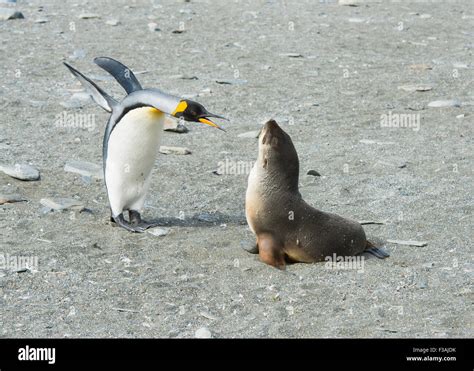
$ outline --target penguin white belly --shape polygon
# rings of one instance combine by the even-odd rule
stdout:
[[[141,211],[150,184],[151,174],[163,133],[164,115],[161,111],[148,107],[142,107],[129,111],[113,129],[108,141],[105,177],[110,205],[114,217],[126,210],[132,210]]]
[[[256,206],[257,201],[254,196],[258,190],[258,168],[257,170],[258,163],[256,162],[252,168],[249,174],[248,181],[248,185],[246,193],[245,209],[246,213],[246,219],[248,224],[251,231],[255,234],[255,228],[253,224],[252,218],[258,209],[257,204]]]

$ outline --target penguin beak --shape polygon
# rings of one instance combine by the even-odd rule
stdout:
[[[229,120],[222,116],[217,115],[209,113],[206,113],[206,117],[204,117],[198,118],[198,121],[202,123],[210,126],[215,127],[225,132],[225,130],[221,127],[212,121],[207,118],[209,117],[213,117],[223,119],[229,121]]]

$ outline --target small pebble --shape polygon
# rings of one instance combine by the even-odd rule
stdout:
[[[66,163],[64,167],[64,171],[69,172],[76,173],[86,177],[94,177],[98,179],[103,179],[103,171],[102,166],[90,162],[74,160],[71,160]]]
[[[212,90],[209,88],[205,88],[199,92],[198,96],[208,96],[212,94]]]
[[[14,9],[8,8],[0,8],[0,21],[3,20],[23,19],[24,19],[24,17],[22,13]]]
[[[147,230],[147,234],[148,233],[154,236],[159,237],[165,236],[169,233],[169,229],[165,228],[155,227],[156,228],[151,228]]]
[[[17,194],[0,194],[0,205],[2,205],[8,203],[14,203],[18,202],[27,201],[25,198]]]
[[[168,117],[165,118],[164,126],[164,130],[166,131],[180,133],[186,133],[189,131],[187,127],[179,121]]]
[[[199,338],[203,339],[212,338],[212,335],[210,331],[207,327],[202,327],[197,330],[196,330],[195,334],[195,338]]]
[[[303,58],[303,55],[299,53],[281,53],[280,56],[294,58]]]
[[[247,83],[247,80],[239,79],[218,79],[217,78],[216,83],[226,85],[242,85]]]
[[[360,4],[362,0],[340,0],[338,1],[339,5],[349,6],[356,7]]]
[[[80,211],[84,209],[84,208],[83,204],[79,201],[74,199],[68,198],[41,198],[40,203],[47,208],[53,210],[59,211],[69,209],[79,210]]]
[[[46,18],[39,18],[35,20],[34,23],[41,24],[47,23],[50,21]]]
[[[216,320],[219,318],[215,316],[210,313],[205,311],[201,311],[199,314],[204,317],[211,320]]]
[[[453,68],[461,69],[465,69],[469,68],[469,65],[464,63],[456,62],[454,63],[453,64]]]
[[[2,171],[6,174],[12,177],[20,180],[29,181],[34,181],[40,179],[40,173],[38,169],[30,165],[26,164],[15,164],[14,166],[6,165],[0,165],[0,171]]]
[[[111,20],[107,20],[105,23],[108,25],[112,26],[116,26],[120,24],[120,21],[116,19],[110,19]]]
[[[148,22],[148,27],[149,31],[153,32],[157,31],[161,31],[161,30],[158,26],[158,24],[154,22],[150,22],[149,24]]]
[[[428,85],[401,85],[403,86],[398,86],[398,89],[401,90],[408,92],[414,92],[416,91],[423,92],[432,90],[432,87]]]
[[[361,18],[350,18],[347,20],[351,23],[361,23],[365,22],[365,20]]]
[[[415,246],[419,247],[423,247],[427,245],[428,243],[427,241],[423,241],[405,240],[395,240],[387,239],[386,242],[391,243],[402,245]]]
[[[428,107],[432,108],[436,108],[455,107],[459,107],[461,106],[461,102],[459,100],[453,99],[451,100],[443,100],[433,101],[429,103],[428,102]]]
[[[424,289],[428,287],[427,283],[425,281],[421,281],[419,282],[418,282],[416,286],[418,287],[416,288]]]
[[[159,150],[160,153],[165,154],[185,155],[187,155],[191,154],[191,152],[188,148],[182,147],[181,147],[161,146]]]
[[[95,13],[83,13],[78,16],[81,19],[97,19],[101,16]]]
[[[73,94],[68,100],[60,103],[60,105],[64,107],[65,108],[81,108],[88,104],[92,104],[93,102],[90,95],[86,92],[80,92]]]
[[[426,64],[413,64],[408,67],[411,69],[417,71],[431,70],[434,68],[430,65]]]
[[[322,175],[321,174],[315,170],[309,170],[307,173],[307,175],[318,176],[318,177]]]

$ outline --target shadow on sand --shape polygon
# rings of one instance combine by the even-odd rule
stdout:
[[[215,213],[199,213],[187,218],[165,217],[151,219],[149,218],[146,220],[149,222],[155,223],[159,226],[168,227],[176,226],[174,227],[213,227],[218,226],[222,224],[233,225],[247,225],[246,219],[244,215],[228,215],[218,212]]]

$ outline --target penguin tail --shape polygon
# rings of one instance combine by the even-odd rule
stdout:
[[[369,241],[367,241],[366,247],[362,254],[366,255],[367,254],[374,256],[380,259],[384,259],[389,257],[390,255],[386,250],[379,247],[377,247],[372,243]]]
[[[83,87],[87,90],[97,104],[105,110],[112,113],[113,108],[119,104],[115,99],[110,96],[92,81],[67,63],[63,61],[63,63],[70,71],[80,82]]]
[[[113,76],[118,83],[126,90],[127,94],[131,93],[138,90],[142,90],[142,87],[138,80],[131,70],[126,66],[116,60],[109,57],[96,57],[93,62]]]

